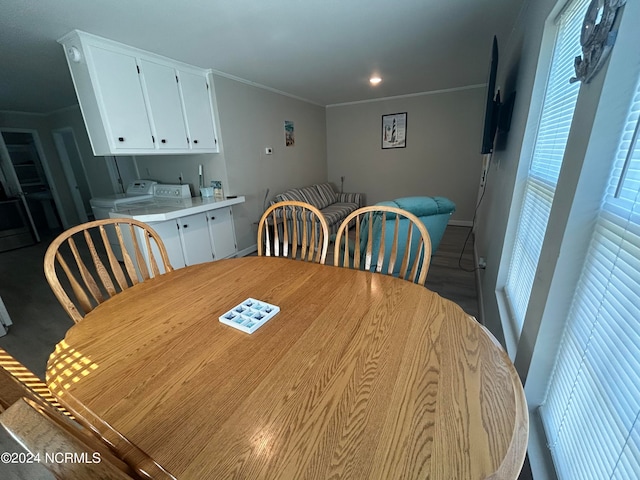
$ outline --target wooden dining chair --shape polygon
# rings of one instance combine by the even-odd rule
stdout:
[[[6,409],[22,397],[26,397],[41,404],[50,406],[62,413],[71,417],[71,414],[59,404],[57,400],[52,394],[44,382],[2,348],[0,348],[0,412]]]
[[[0,414],[0,423],[16,441],[37,459],[38,463],[46,468],[58,479],[70,480],[79,479],[125,479],[140,478],[127,464],[116,457],[110,451],[88,432],[71,420],[55,410],[27,398],[20,398]]]
[[[296,201],[283,201],[271,205],[263,214],[258,227],[258,255],[282,257],[287,257],[324,264],[326,259],[329,238],[327,222],[321,212],[315,207],[307,203]]]
[[[166,272],[173,270],[165,247],[159,235],[148,224],[132,219],[117,218],[98,220],[76,226],[60,234],[49,246],[44,259],[44,269],[46,278],[55,295],[74,322],[78,322],[97,305],[130,287],[160,274],[160,264]],[[110,244],[107,233],[109,229],[118,241],[123,255],[122,264],[118,261]],[[66,283],[75,296],[75,302],[71,300],[57,275],[60,268],[66,276]]]
[[[49,423],[54,422],[66,429],[71,426],[71,432],[78,435],[82,441],[98,452],[105,452],[109,455],[113,452],[117,453],[116,464],[120,465],[119,469],[136,478],[173,479],[172,475],[143,451],[102,419],[98,419],[100,427],[97,431],[80,416],[76,417],[61,405],[45,384],[35,375],[6,351],[0,348],[0,414],[11,408],[11,406],[22,400],[36,404],[40,413],[48,418]],[[22,443],[20,431],[16,431],[12,428],[7,428],[14,437],[27,447],[27,438]],[[63,476],[59,478],[131,478],[129,477],[99,477],[87,476],[83,477]],[[0,415],[0,424],[4,422],[2,418],[7,418]],[[60,450],[74,452],[76,450]],[[24,406],[18,408],[24,411]],[[9,418],[15,418],[12,413]],[[52,451],[46,448],[42,451]],[[42,419],[37,422],[43,424]]]
[[[105,419],[86,406],[83,401],[74,397],[65,386],[75,384],[79,378],[84,378],[100,367],[74,348],[69,347],[65,339],[58,343],[52,356],[55,360],[48,365],[47,372],[50,390],[56,397],[63,399],[79,425],[97,439],[120,459],[131,467],[138,477],[159,480],[174,480],[173,476],[162,466],[136,444],[131,441]]]
[[[431,259],[431,242],[429,234],[423,223],[413,214],[396,207],[379,205],[360,208],[348,215],[340,226],[336,234],[334,252],[334,265],[360,269],[393,275],[424,286]]]

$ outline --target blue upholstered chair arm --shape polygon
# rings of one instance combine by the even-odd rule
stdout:
[[[392,201],[379,202],[377,205],[384,205],[397,207],[402,209],[408,211],[418,217],[425,217],[433,215],[446,214],[452,214],[456,208],[455,204],[450,200],[444,197],[437,197],[416,196],[412,197],[405,197],[396,199]]]
[[[432,247],[432,256],[436,252],[451,215],[455,210],[455,204],[450,200],[444,197],[405,197],[390,201],[379,202],[378,205],[397,207],[414,214],[426,226],[430,236]],[[372,238],[372,248],[373,258],[377,258],[380,246],[382,223],[382,211],[373,215]],[[360,247],[362,253],[366,250],[368,239],[368,216],[364,216],[360,228]],[[385,234],[385,238],[393,238],[393,231],[395,227],[395,214],[388,211]],[[400,238],[406,238],[410,222],[405,218],[400,220]],[[385,242],[385,268],[390,255],[392,246],[390,242]],[[354,250],[353,241],[349,239],[348,244],[351,261]],[[401,241],[398,247],[398,258],[404,253],[404,242]],[[418,237],[414,235],[411,249],[417,248],[418,242]],[[394,269],[394,274],[398,273],[401,265],[397,264]],[[364,257],[361,261],[360,268],[364,268]],[[341,247],[340,260],[341,265],[343,252]]]

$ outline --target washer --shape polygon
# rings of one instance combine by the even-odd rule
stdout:
[[[153,198],[153,186],[159,182],[148,180],[137,180],[130,183],[127,188],[125,193],[120,193],[103,197],[95,197],[90,199],[90,203],[96,220],[110,218],[109,213],[114,210],[117,206],[127,204],[148,200]]]
[[[130,183],[127,188],[125,193],[121,193],[103,197],[97,197],[90,199],[90,204],[96,220],[106,219],[110,218],[109,213],[114,210],[119,206],[128,205],[153,199],[153,188],[158,182],[151,180],[137,180]],[[112,248],[117,259],[121,261],[123,260],[121,249],[115,232],[111,229],[107,229],[107,235]]]

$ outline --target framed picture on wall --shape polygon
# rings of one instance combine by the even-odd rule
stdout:
[[[382,149],[402,148],[406,147],[407,112],[399,113],[384,115],[382,117]]]
[[[294,122],[292,121],[285,120],[284,124],[285,136],[285,146],[289,147],[290,146],[294,146],[295,144],[294,126]]]

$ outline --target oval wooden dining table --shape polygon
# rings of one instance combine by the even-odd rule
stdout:
[[[70,329],[51,355],[47,368],[47,383],[60,402],[106,439],[116,430],[178,479],[486,479],[516,479],[524,462],[528,433],[528,414],[522,386],[510,359],[490,333],[456,304],[419,285],[385,275],[272,257],[243,257],[179,269],[134,286],[98,306]],[[249,297],[280,306],[280,312],[251,335],[220,323],[218,317]]]

